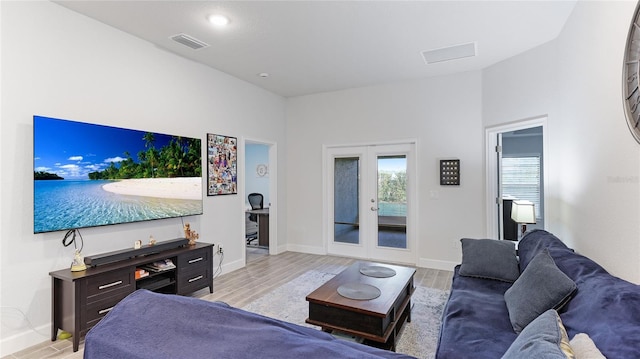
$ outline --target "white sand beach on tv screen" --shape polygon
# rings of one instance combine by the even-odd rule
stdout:
[[[202,200],[202,177],[179,177],[177,178],[153,178],[131,179],[121,180],[106,184],[102,188],[106,191],[119,194],[151,197],[164,198],[195,200]]]

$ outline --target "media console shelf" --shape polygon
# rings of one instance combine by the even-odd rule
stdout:
[[[141,256],[132,257],[115,262],[88,268],[84,271],[72,272],[67,268],[49,273],[52,278],[52,329],[51,340],[56,341],[59,328],[73,334],[73,352],[77,351],[82,337],[121,300],[129,294],[141,288],[163,293],[185,295],[207,287],[213,294],[213,280],[212,276],[213,262],[213,244],[197,243],[195,245],[166,249]],[[157,261],[170,259],[176,267],[166,270],[152,273],[148,276],[136,279],[135,274],[136,270]]]

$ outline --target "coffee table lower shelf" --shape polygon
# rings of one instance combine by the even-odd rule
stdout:
[[[326,332],[331,332],[335,331],[351,335],[360,338],[364,340],[364,344],[392,351],[396,351],[396,339],[405,322],[411,322],[411,296],[415,289],[411,284],[407,289],[406,297],[402,298],[401,304],[391,309],[391,312],[384,316],[342,308],[311,302],[309,304],[309,318],[306,319],[306,323],[319,326]],[[324,318],[324,320],[315,320],[310,318]],[[396,313],[401,313],[397,317]]]

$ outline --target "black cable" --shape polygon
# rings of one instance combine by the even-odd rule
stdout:
[[[74,229],[68,231],[67,232],[62,240],[62,243],[64,247],[67,247],[73,243],[75,243],[75,234],[76,230]],[[72,234],[73,236],[69,242],[67,242],[68,239]]]
[[[83,239],[79,230],[75,229],[74,229],[67,231],[67,232],[62,240],[63,247],[67,247],[74,243],[74,247],[77,251],[76,237],[76,233],[77,233],[80,239],[80,245],[81,243],[80,250],[77,252],[82,252],[83,246]],[[71,239],[69,240],[70,235]]]
[[[75,231],[77,232],[80,239],[80,248],[78,252],[81,253],[83,249],[84,244],[84,240],[83,239],[80,231],[78,230]],[[76,248],[77,250],[77,247]]]
[[[218,267],[214,272],[212,276],[213,279],[216,279],[218,276],[222,274],[222,263],[224,259],[224,252],[220,253],[219,252],[220,258],[218,266]],[[215,254],[214,255],[215,257]]]

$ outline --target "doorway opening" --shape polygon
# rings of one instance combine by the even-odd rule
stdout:
[[[525,201],[533,203],[535,210],[535,223],[526,224],[527,230],[539,228],[545,228],[545,193],[546,173],[545,169],[546,137],[546,117],[542,117],[496,127],[486,129],[487,157],[487,216],[488,226],[487,235],[491,238],[511,240],[518,240],[521,236],[521,224],[514,221],[511,217],[511,211],[514,201]]]
[[[243,218],[245,238],[245,263],[257,260],[271,254],[275,254],[276,246],[275,231],[272,229],[276,213],[274,204],[275,192],[275,144],[251,140],[246,140],[244,144],[244,194],[243,199],[244,207]]]

